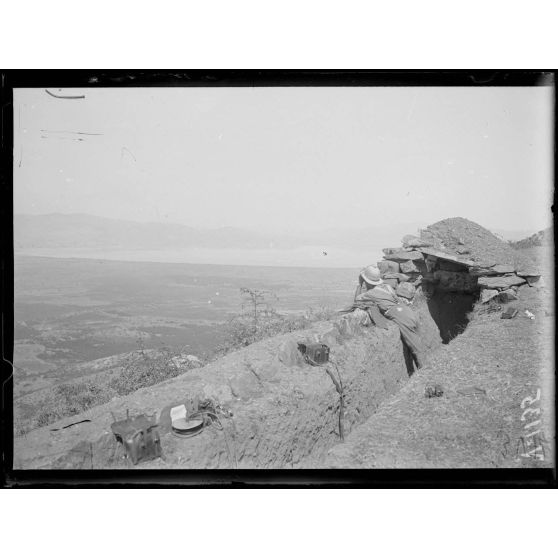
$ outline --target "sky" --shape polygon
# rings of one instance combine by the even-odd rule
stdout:
[[[84,99],[58,99],[37,88],[14,90],[14,212],[19,214],[84,213],[127,220],[181,223],[197,227],[236,227],[284,232],[330,228],[362,228],[409,222],[429,224],[448,217],[463,216],[491,229],[538,230],[550,226],[553,179],[553,91],[551,87],[521,88],[352,87],[314,88],[169,88],[51,89],[57,95],[85,95]]]

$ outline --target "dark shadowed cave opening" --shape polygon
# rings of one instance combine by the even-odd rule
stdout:
[[[469,322],[468,314],[472,311],[478,295],[455,292],[445,292],[435,290],[427,301],[429,311],[440,332],[443,344],[447,344],[458,335],[464,331]]]

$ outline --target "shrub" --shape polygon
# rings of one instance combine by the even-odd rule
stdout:
[[[116,396],[127,395],[141,388],[151,386],[182,374],[187,369],[195,365],[184,363],[179,367],[173,359],[181,354],[164,347],[157,350],[146,350],[140,337],[138,341],[139,350],[128,356],[120,373],[111,379],[92,379],[85,381],[61,384],[53,389],[40,403],[41,411],[34,419],[34,428],[45,426],[62,418],[82,413],[92,407],[106,403]],[[240,313],[229,321],[226,327],[225,339],[216,352],[217,357],[264,339],[293,331],[308,328],[313,322],[331,319],[336,312],[326,307],[308,308],[304,314],[294,315],[284,315],[279,313],[268,302],[266,297],[273,297],[272,293],[243,289],[242,294],[249,300]],[[22,427],[17,430],[22,433],[29,428]]]
[[[88,381],[62,384],[54,388],[52,395],[41,402],[42,409],[35,419],[35,426],[39,427],[47,425],[61,418],[82,413],[92,407],[106,403],[115,395],[115,392],[108,386],[94,380]]]
[[[146,351],[140,341],[140,349],[139,353],[134,354],[129,357],[126,362],[121,373],[112,380],[109,385],[113,389],[120,395],[126,395],[139,389],[160,383],[168,379],[178,376],[184,372],[184,367],[177,366],[173,360],[178,354],[165,347],[156,351]]]
[[[273,336],[307,328],[314,322],[331,319],[337,312],[324,306],[316,308],[308,308],[304,314],[292,315],[280,314],[268,301],[270,296],[276,298],[273,294],[250,289],[242,288],[240,293],[249,301],[243,305],[242,311],[227,323],[225,333],[225,340],[216,351],[218,356]]]
[[[146,350],[143,344],[143,339],[138,339],[139,350],[129,355],[124,363],[122,371],[110,380],[100,377],[78,382],[65,383],[51,389],[39,404],[41,410],[34,419],[33,428],[45,426],[65,417],[79,414],[93,407],[106,403],[116,396],[129,394],[143,387],[154,385],[181,374],[187,369],[196,365],[183,362],[179,366],[172,360],[181,354],[164,347],[157,350]],[[19,435],[29,430],[28,426],[21,426],[16,430]]]

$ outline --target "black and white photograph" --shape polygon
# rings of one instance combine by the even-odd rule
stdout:
[[[201,471],[343,471],[346,476],[412,470],[551,470],[555,469],[554,243],[552,207],[554,191],[554,74],[540,73],[522,82],[468,80],[460,73],[454,80],[387,77],[350,78],[339,71],[332,81],[298,73],[234,81],[235,74],[208,76],[178,72],[148,79],[140,73],[121,77],[89,71],[86,79],[37,81],[13,88],[13,471],[126,474]]]

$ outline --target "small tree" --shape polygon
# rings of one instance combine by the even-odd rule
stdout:
[[[251,289],[243,287],[240,290],[245,300],[242,306],[244,310],[248,306],[253,321],[252,325],[254,338],[256,338],[258,333],[258,326],[261,319],[276,315],[276,311],[272,308],[271,308],[267,299],[271,296],[277,299],[276,295],[264,290]]]
[[[255,342],[277,335],[305,328],[317,321],[330,319],[337,313],[330,309],[323,307],[317,309],[309,308],[305,313],[292,316],[279,313],[269,302],[270,298],[277,300],[278,298],[274,293],[263,290],[252,289],[244,287],[240,289],[242,299],[241,312],[230,319],[226,327],[226,335],[224,341],[216,350],[216,354],[222,355],[239,348],[247,346]]]

